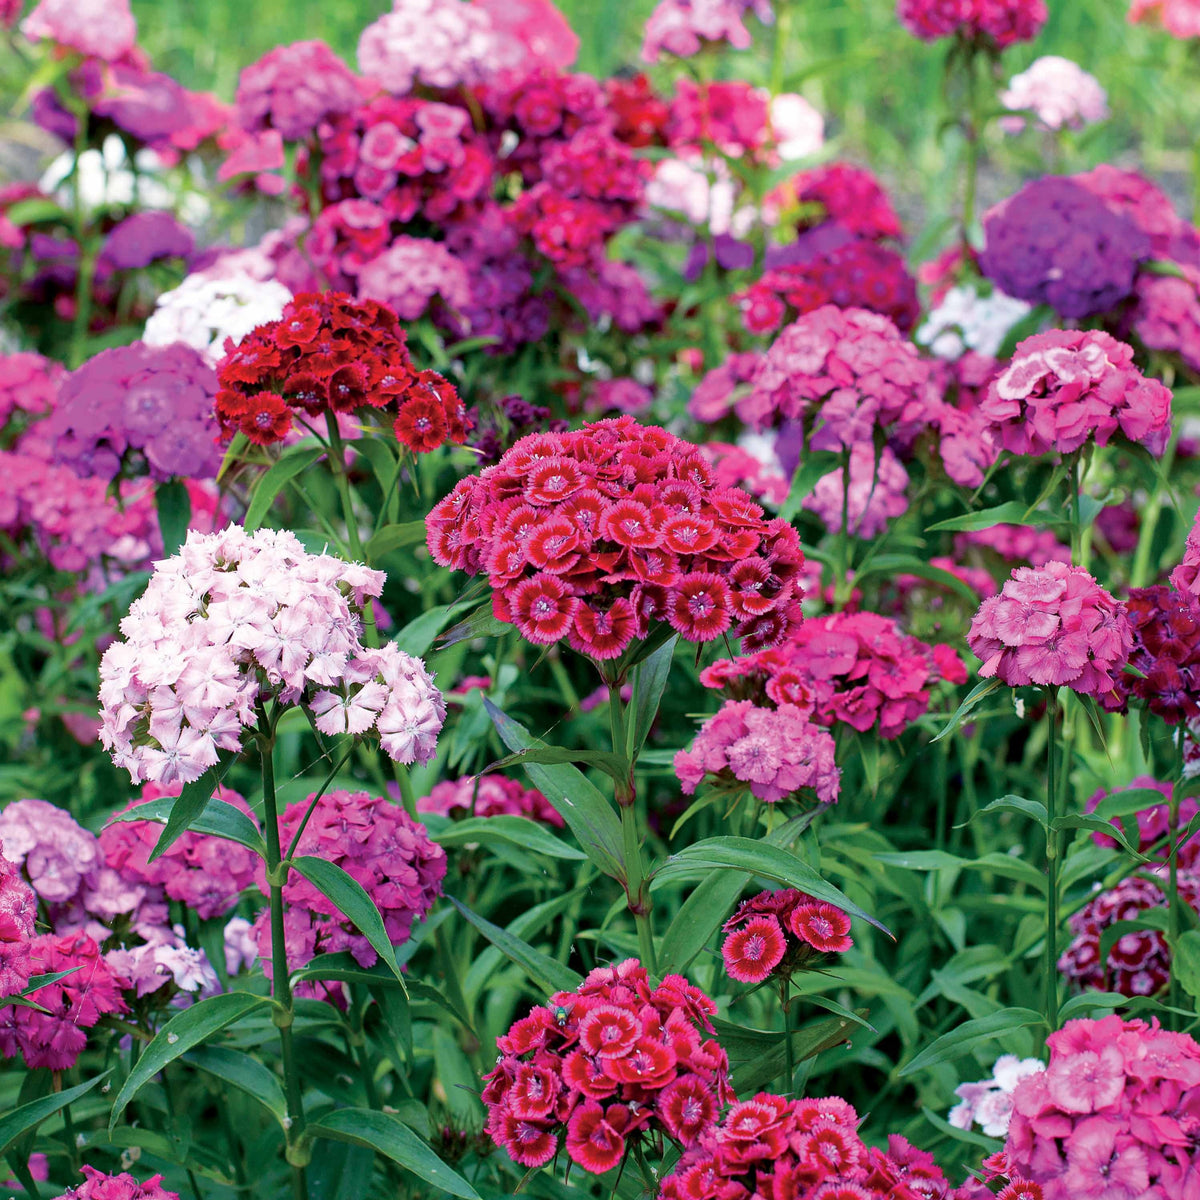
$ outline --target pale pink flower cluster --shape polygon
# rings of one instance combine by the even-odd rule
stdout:
[[[240,750],[244,731],[257,725],[260,707],[272,698],[286,705],[305,702],[315,715],[317,727],[325,734],[378,735],[385,753],[400,763],[426,762],[432,757],[445,714],[444,702],[423,664],[389,644],[375,651],[362,645],[362,607],[382,592],[384,573],[328,555],[310,555],[291,532],[263,530],[250,534],[237,525],[211,536],[192,532],[178,554],[157,564],[149,585],[120,624],[124,639],[109,646],[100,664],[101,742],[134,780],[165,784],[192,782],[218,761],[219,752]]]
[[[759,707],[748,700],[728,702],[702,726],[690,750],[679,750],[673,763],[684,792],[692,795],[708,775],[720,782],[736,781],[749,787],[753,795],[767,802],[776,802],[804,789],[811,790],[822,804],[837,800],[840,772],[834,761],[835,745],[829,732],[811,722],[809,710],[786,703],[774,709]]]
[[[37,905],[33,891],[18,870],[18,866],[5,857],[3,842],[0,840],[0,999],[20,993],[26,987],[31,973],[29,943],[34,934]]]
[[[428,796],[417,800],[417,811],[437,814],[452,818],[509,815],[519,816],[560,828],[564,825],[563,819],[539,790],[523,788],[516,780],[497,774],[480,775],[438,782]]]
[[[1099,1020],[1071,1020],[1047,1038],[1050,1056],[1046,1070],[1023,1079],[1013,1093],[1013,1111],[1004,1152],[1009,1171],[1041,1185],[1043,1200],[1181,1200],[1194,1194],[1199,1164],[1194,1147],[1200,1124],[1200,1047],[1190,1036],[1161,1029],[1158,1021],[1126,1020],[1115,1014]]]
[[[96,837],[77,823],[66,810],[39,799],[23,799],[8,804],[0,813],[0,842],[8,859],[21,869],[36,894],[50,906],[65,905],[77,900],[88,881],[102,864],[102,855]]]
[[[1159,380],[1144,377],[1133,363],[1133,348],[1101,331],[1054,330],[1020,341],[1008,368],[993,380],[979,406],[1005,449],[1018,454],[1072,453],[1091,439],[1103,447],[1117,431],[1159,456],[1165,449],[1171,425],[1171,393]]]
[[[850,451],[849,468],[850,481],[848,496],[844,484],[844,474],[840,467],[820,478],[802,504],[804,508],[815,513],[832,533],[840,532],[845,514],[849,532],[858,538],[870,539],[883,532],[890,520],[903,514],[909,508],[906,492],[909,481],[908,473],[889,446],[883,445],[877,460],[873,443],[857,442]]]
[[[1145,23],[1158,22],[1167,33],[1174,37],[1182,39],[1200,38],[1200,0],[1132,0],[1127,19],[1132,23]]]
[[[396,946],[408,941],[414,921],[423,919],[441,892],[447,863],[444,850],[429,838],[426,829],[392,801],[362,792],[333,791],[321,796],[300,838],[296,853],[318,857],[342,868],[362,886],[380,911],[389,940]],[[294,871],[283,889],[288,966],[294,970],[310,961],[316,954],[349,951],[363,967],[373,966],[378,956],[368,940],[321,891]],[[313,797],[288,805],[280,821],[280,835],[285,846],[291,842],[312,803]],[[253,927],[265,972],[271,976],[271,934],[269,909],[263,909]],[[265,895],[267,890],[261,863],[257,883]],[[336,989],[312,994],[334,997],[340,993]]]
[[[1004,107],[1015,112],[1029,112],[1048,129],[1057,130],[1065,127],[1076,129],[1107,119],[1109,114],[1106,91],[1095,78],[1070,59],[1049,55],[1037,59],[1024,71],[1013,77],[1000,99]],[[1019,133],[1026,123],[1021,117],[1003,118],[1001,124],[1006,131]]]
[[[393,9],[365,28],[358,43],[358,62],[361,72],[378,80],[386,90],[400,96],[408,93],[418,84],[445,89],[482,83],[488,72],[488,58],[493,42],[493,24],[485,8],[460,0],[394,0]]]
[[[164,929],[161,937],[137,945],[117,947],[104,954],[104,960],[113,971],[124,980],[140,1000],[172,983],[179,992],[203,997],[215,994],[221,990],[218,978],[203,950],[188,945],[184,939],[182,926],[176,926],[169,932]]]
[[[679,57],[690,57],[700,52],[705,44],[726,42],[735,49],[747,49],[751,44],[751,35],[744,22],[744,17],[748,9],[752,9],[761,22],[770,23],[773,18],[770,0],[661,0],[646,23],[641,54],[645,62],[656,63],[663,52]]]
[[[1080,694],[1102,696],[1114,688],[1113,673],[1124,665],[1132,646],[1132,630],[1124,608],[1083,568],[1052,560],[1044,568],[1018,567],[998,594],[985,599],[972,621],[967,644],[983,664],[979,674],[985,678],[996,677],[1011,687],[1031,685],[1054,686],[1067,685]]]
[[[820,113],[808,100],[796,93],[778,93],[771,98],[769,109],[771,129],[777,155],[782,162],[791,162],[807,158],[815,154],[824,145],[824,120]]]
[[[443,245],[429,240],[399,236],[392,239],[387,249],[358,270],[358,295],[360,299],[376,300],[391,307],[402,320],[413,321],[421,317],[438,297],[451,310],[464,309],[470,304],[472,292],[471,281],[466,266]]]
[[[137,33],[135,20],[130,10],[129,0],[42,0],[21,25],[22,32],[32,40],[48,39],[70,49],[111,62],[124,58],[134,47]]]
[[[1005,1137],[1013,1110],[1012,1094],[1021,1080],[1044,1070],[1044,1065],[1040,1060],[1032,1058],[1020,1059],[1014,1054],[1004,1054],[994,1064],[992,1076],[984,1080],[959,1085],[954,1091],[961,1101],[948,1114],[947,1121],[956,1128],[968,1130],[978,1123],[986,1137]]]

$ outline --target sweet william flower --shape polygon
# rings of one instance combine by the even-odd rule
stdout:
[[[758,984],[774,975],[787,977],[804,966],[815,954],[844,952],[852,946],[849,916],[836,907],[793,889],[764,892],[742,903],[722,928],[727,935],[721,950],[727,973],[737,981]]]
[[[110,1175],[85,1164],[81,1169],[85,1179],[84,1183],[70,1188],[55,1200],[180,1200],[179,1195],[162,1187],[162,1175],[155,1175],[141,1182],[128,1173]]]
[[[37,900],[32,890],[22,877],[16,865],[5,857],[3,843],[0,839],[0,999],[20,993],[27,984],[31,973],[29,944],[34,935],[34,929],[37,912]]]

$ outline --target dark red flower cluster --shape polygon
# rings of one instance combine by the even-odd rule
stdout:
[[[806,620],[784,644],[752,655],[717,661],[701,673],[701,683],[762,704],[812,706],[812,720],[828,727],[841,720],[862,733],[875,726],[883,738],[895,738],[927,711],[930,687],[942,681],[957,685],[966,681],[966,670],[957,653],[949,645],[929,645],[912,636],[904,635],[893,620],[870,612],[832,614]]]
[[[494,174],[491,148],[474,130],[466,108],[412,97],[384,96],[319,125],[321,191],[327,201],[363,198],[380,204],[390,219],[405,225],[421,215],[435,223],[467,217],[488,194]]]
[[[805,561],[794,528],[779,519],[764,520],[764,510],[740,489],[716,487],[713,469],[699,449],[657,427],[642,426],[628,415],[588,424],[576,431],[531,435],[520,440],[496,465],[462,481],[434,508],[427,521],[429,550],[436,563],[489,578],[496,617],[514,624],[530,642],[549,645],[566,637],[572,647],[596,660],[618,658],[635,637],[646,637],[651,621],[666,621],[688,641],[707,642],[731,631],[753,649],[776,643],[800,622],[798,577]]]
[[[1106,699],[1106,706],[1116,711],[1126,712],[1131,699],[1143,701],[1150,711],[1172,725],[1200,717],[1200,605],[1194,596],[1177,592],[1164,585],[1129,590],[1125,603],[1134,638],[1127,665],[1136,671],[1123,670],[1115,675],[1116,688]]]
[[[794,889],[765,891],[741,903],[722,929],[728,935],[721,948],[727,974],[737,981],[758,984],[774,974],[786,978],[804,967],[817,954],[846,952],[852,945],[849,916],[839,908]]]
[[[666,129],[672,111],[666,100],[656,92],[644,72],[630,78],[611,78],[604,81],[607,102],[615,122],[613,132],[618,139],[633,148],[643,148],[655,145],[665,145],[667,141]]]
[[[751,1100],[733,1105],[720,1124],[702,1136],[698,1145],[687,1150],[670,1176],[664,1179],[658,1200],[748,1200],[751,1196],[784,1200],[919,1200],[946,1195],[949,1184],[929,1153],[915,1149],[901,1135],[889,1135],[887,1152],[867,1146],[858,1135],[859,1116],[851,1105],[839,1097],[792,1100],[761,1092]]]
[[[861,237],[849,237],[830,248],[806,252],[804,238],[794,247],[800,260],[766,271],[760,279],[733,297],[740,305],[744,327],[752,334],[771,333],[795,318],[827,304],[865,309],[888,316],[900,330],[908,332],[915,325],[920,309],[914,278],[909,273],[901,255],[889,247]]]
[[[497,1043],[501,1058],[485,1080],[482,1097],[489,1110],[486,1131],[520,1165],[538,1168],[552,1159],[564,1131],[567,1155],[586,1171],[600,1175],[617,1165],[638,1135],[662,1132],[684,1146],[693,1146],[715,1121],[720,1108],[734,1098],[729,1082],[727,1055],[714,1039],[704,1039],[704,1032],[712,1033],[716,1003],[680,975],[667,975],[658,988],[652,988],[646,971],[635,958],[613,967],[594,969],[575,992],[560,992],[516,1022]]]
[[[914,36],[926,41],[933,41],[944,37],[957,36],[1003,49],[1017,42],[1033,40],[1049,16],[1044,0],[898,0],[896,9],[899,20]]]
[[[777,209],[802,230],[814,228],[828,222],[841,226],[855,235],[873,240],[903,237],[900,220],[884,188],[868,169],[841,162],[834,162],[799,173],[769,193],[764,204],[769,208]]]
[[[1074,939],[1059,959],[1058,968],[1070,982],[1081,988],[1120,993],[1127,996],[1152,995],[1166,986],[1169,980],[1171,955],[1165,936],[1154,929],[1136,929],[1125,932],[1113,943],[1106,956],[1101,955],[1101,942],[1105,931],[1117,922],[1143,920],[1146,910],[1163,907],[1167,904],[1165,872],[1159,868],[1158,881],[1139,875],[1126,878],[1115,887],[1098,895],[1069,919]],[[1200,872],[1182,868],[1177,874],[1180,899],[1200,915]]]
[[[227,341],[226,355],[219,366],[216,414],[226,440],[239,430],[257,445],[278,443],[292,426],[294,412],[311,418],[326,413],[349,413],[362,408],[397,410],[394,426],[397,439],[415,452],[429,452],[447,441],[462,444],[473,424],[452,385],[437,372],[416,370],[407,352],[405,335],[394,312],[374,301],[357,301],[341,292],[297,294],[280,320],[258,327],[236,346]]]
[[[772,147],[769,93],[741,79],[701,83],[682,78],[676,82],[676,91],[669,110],[668,141],[672,146],[715,147],[723,154],[733,157],[762,155]]]

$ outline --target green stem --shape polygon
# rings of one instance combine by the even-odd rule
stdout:
[[[1177,951],[1182,926],[1182,912],[1178,885],[1179,813],[1183,790],[1186,783],[1183,773],[1186,741],[1186,727],[1182,726],[1178,730],[1175,769],[1172,776],[1172,786],[1169,804],[1168,844],[1169,848],[1168,913],[1168,942],[1173,956]],[[1172,1009],[1181,1006],[1180,986],[1177,972],[1172,964],[1169,983],[1169,1003]],[[1176,1014],[1168,1014],[1169,1025],[1173,1028],[1178,1024]]]
[[[90,322],[95,259],[94,249],[89,245],[81,184],[80,158],[87,148],[87,130],[89,114],[84,104],[73,107],[77,125],[74,147],[73,180],[73,228],[80,255],[79,259],[71,340],[68,353],[69,365],[73,368],[79,367],[87,356],[86,345]]]
[[[351,1026],[350,1040],[354,1051],[354,1057],[363,1081],[369,1107],[374,1110],[381,1109],[380,1099],[376,1085],[371,1057],[364,1030],[364,1021],[366,1002],[359,994],[359,989],[351,984],[351,990],[354,1010]]]
[[[1163,488],[1160,482],[1142,512],[1141,531],[1130,574],[1130,587],[1144,587],[1150,584],[1157,572],[1151,570],[1150,561],[1157,524],[1163,508]],[[1160,472],[1161,479],[1169,479],[1176,453],[1181,424],[1176,422],[1169,442],[1161,461]]]
[[[267,844],[267,877],[269,886],[272,968],[272,994],[277,1004],[274,1020],[278,1028],[288,1116],[286,1155],[292,1168],[292,1183],[294,1200],[309,1200],[305,1168],[310,1154],[304,1139],[305,1123],[300,1079],[292,1039],[294,1009],[286,952],[283,889],[289,871],[281,867],[282,857],[273,765],[274,725],[264,721],[259,726],[266,724],[266,732],[260,733],[265,835]]]
[[[775,34],[769,86],[772,96],[778,95],[783,88],[786,65],[786,51],[791,32],[793,15],[790,3],[785,3],[777,6]]]
[[[8,1161],[11,1169],[30,1200],[41,1200],[40,1192],[28,1166],[28,1161],[24,1156],[15,1155]]]
[[[971,229],[974,224],[980,149],[980,123],[978,119],[975,57],[972,48],[966,48],[963,53],[966,89],[966,101],[961,122],[961,127],[965,142],[964,170],[965,174],[962,219],[962,242],[969,246]]]
[[[790,995],[790,977],[783,977],[780,986],[780,993],[783,1015],[785,1054],[785,1074],[782,1093],[785,1097],[790,1096],[794,1085],[795,1071],[795,1062]]]
[[[1045,989],[1045,1008],[1047,1024],[1051,1032],[1058,1029],[1058,970],[1057,965],[1059,832],[1054,826],[1057,815],[1058,767],[1056,762],[1057,740],[1058,688],[1046,688],[1048,736],[1047,741],[1047,828],[1046,832],[1047,868]]]

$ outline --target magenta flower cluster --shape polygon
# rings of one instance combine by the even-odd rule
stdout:
[[[983,664],[979,672],[984,678],[996,677],[1010,687],[1067,685],[1080,694],[1099,697],[1113,691],[1115,673],[1125,664],[1132,646],[1132,633],[1124,608],[1085,569],[1052,560],[1042,568],[1017,568],[998,595],[986,598],[972,621],[967,643]]]
[[[284,704],[306,702],[323,734],[377,735],[385,752],[398,763],[427,762],[431,757],[446,713],[443,700],[422,663],[389,644],[376,651],[362,645],[363,604],[382,593],[383,573],[327,555],[309,555],[292,533],[231,528],[215,535],[190,534],[180,553],[157,564],[149,585],[120,625],[125,638],[107,649],[100,665],[101,740],[118,766],[128,770],[134,780],[166,784],[191,782],[218,761],[219,752],[240,750],[245,729],[257,726],[262,705],[272,698]]]
[[[522,787],[518,781],[497,773],[439,781],[430,791],[429,795],[418,800],[417,811],[437,814],[455,819],[465,817],[519,816],[558,828],[563,828],[564,820],[541,792],[535,789]]]
[[[0,999],[20,993],[27,985],[30,975],[30,958],[29,943],[33,936],[36,913],[36,897],[14,863],[4,856],[4,843],[0,840]]]
[[[162,1175],[155,1175],[141,1182],[128,1173],[106,1174],[86,1164],[81,1170],[86,1179],[84,1183],[70,1188],[55,1200],[180,1200],[179,1195],[162,1187]]]
[[[719,785],[737,784],[748,787],[753,795],[771,804],[801,792],[811,793],[822,804],[837,800],[841,772],[835,763],[835,745],[829,732],[811,721],[810,711],[792,704],[782,704],[777,708],[758,707],[748,700],[729,701],[701,727],[690,750],[679,750],[674,759],[675,771],[685,793],[692,794],[707,777]]]

